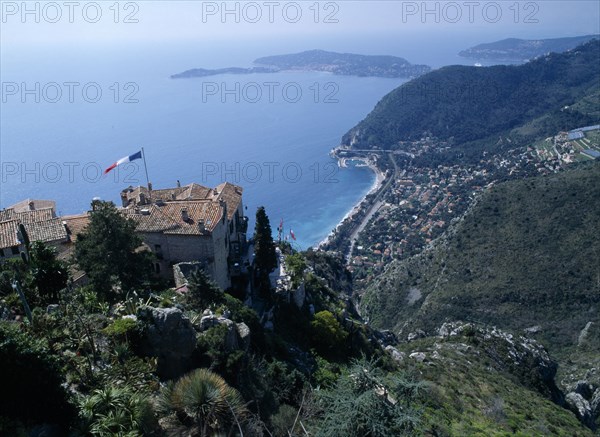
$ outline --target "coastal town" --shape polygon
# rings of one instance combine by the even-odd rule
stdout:
[[[448,150],[450,145],[432,137],[424,137],[417,141],[400,143],[397,150],[358,150],[347,148],[337,148],[332,151],[332,156],[337,157],[343,166],[350,160],[359,160],[366,163],[377,172],[377,181],[374,188],[358,206],[353,210],[320,247],[327,250],[341,250],[346,253],[349,270],[353,272],[356,285],[370,280],[393,259],[401,259],[415,254],[446,230],[450,224],[464,213],[472,202],[482,191],[499,182],[540,174],[557,173],[572,162],[600,159],[600,126],[595,125],[558,133],[554,136],[524,148],[508,149],[500,154],[489,154],[485,152],[478,163],[466,165],[459,163],[431,165],[436,154]],[[510,139],[499,139],[510,145]]]

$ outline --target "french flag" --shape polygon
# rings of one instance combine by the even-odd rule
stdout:
[[[134,160],[143,158],[142,157],[142,153],[143,152],[139,151],[138,152],[120,159],[104,170],[103,174],[105,175],[118,166],[122,164],[128,163]]]

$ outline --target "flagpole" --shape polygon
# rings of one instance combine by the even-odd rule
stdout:
[[[147,186],[149,191],[151,191],[151,187],[148,175],[145,152],[143,147],[141,148],[142,152],[142,155],[145,169],[145,173],[147,181]]]

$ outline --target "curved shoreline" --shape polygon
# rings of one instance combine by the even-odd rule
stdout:
[[[350,219],[361,210],[366,199],[369,195],[377,192],[381,187],[385,178],[385,174],[373,163],[368,158],[352,157],[351,160],[364,162],[368,168],[372,170],[376,176],[372,186],[366,194],[349,210],[335,227],[324,239],[317,244],[312,246],[312,248],[319,249],[324,245],[328,243],[338,229],[349,219]],[[344,162],[340,161],[340,166],[345,168],[345,157]]]

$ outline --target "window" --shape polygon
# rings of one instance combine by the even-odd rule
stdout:
[[[19,255],[20,251],[19,250],[19,246],[12,246],[11,249],[12,254],[15,255]]]

